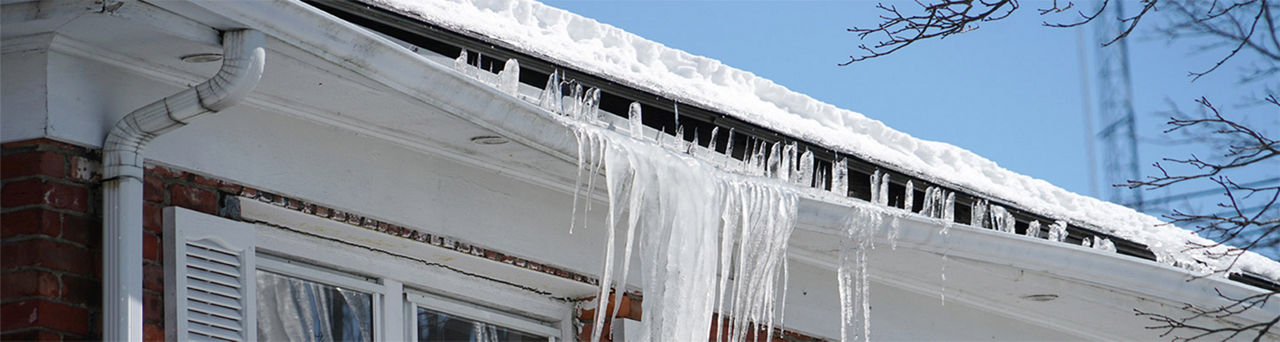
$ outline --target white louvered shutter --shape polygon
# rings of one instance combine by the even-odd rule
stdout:
[[[164,209],[165,322],[166,340],[177,341],[205,340],[218,341],[256,341],[255,288],[254,225],[226,219],[176,207]]]

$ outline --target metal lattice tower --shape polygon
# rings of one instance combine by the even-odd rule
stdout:
[[[1116,184],[1123,184],[1130,180],[1140,180],[1138,151],[1129,64],[1128,48],[1126,39],[1119,40],[1109,46],[1100,46],[1121,34],[1124,25],[1115,18],[1124,18],[1123,1],[1111,1],[1110,15],[1101,15],[1094,21],[1095,37],[1097,44],[1098,97],[1099,103],[1098,122],[1102,128],[1096,133],[1096,137],[1102,148],[1104,186],[1108,187],[1107,200],[1127,206],[1139,211],[1144,211],[1143,195],[1140,189],[1132,189],[1110,186]]]

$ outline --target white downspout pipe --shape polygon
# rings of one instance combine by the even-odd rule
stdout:
[[[265,57],[265,37],[261,32],[250,30],[226,31],[223,35],[223,63],[216,75],[202,83],[137,109],[119,120],[106,137],[103,147],[103,163],[104,167],[103,196],[104,251],[103,262],[103,341],[143,341],[142,283],[143,185],[144,169],[142,152],[148,142],[163,134],[183,126],[202,115],[219,111],[237,104],[256,86],[262,74]]]

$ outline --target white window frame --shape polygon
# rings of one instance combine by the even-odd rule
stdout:
[[[475,321],[493,325],[531,335],[546,337],[548,342],[555,342],[560,334],[560,329],[533,319],[489,308],[480,307],[472,304],[412,289],[404,290],[406,309],[406,337],[411,341],[417,341],[418,330],[416,317],[418,308],[423,308],[433,311],[441,312]]]
[[[373,341],[385,341],[386,334],[383,322],[383,297],[387,295],[383,292],[384,287],[380,284],[377,278],[363,277],[345,272],[327,269],[321,266],[308,264],[278,256],[259,252],[256,256],[257,264],[257,270],[265,271],[303,280],[359,292],[371,295],[372,305],[372,322]]]
[[[425,294],[476,310],[485,310],[486,314],[464,314],[434,305],[444,300],[420,302],[424,307],[540,336],[548,336],[550,341],[572,340],[576,334],[573,326],[574,304],[531,294],[525,290],[424,264],[423,261],[435,261],[430,255],[435,247],[374,231],[282,208],[255,200],[241,198],[242,215],[247,219],[265,222],[253,224],[260,269],[375,294],[375,341],[411,340],[410,329],[416,334],[416,313],[410,314],[409,292]],[[524,323],[511,323],[486,319],[491,316],[511,317]],[[539,328],[520,328],[531,322]],[[244,223],[213,217],[228,222]],[[429,254],[416,255],[418,251]]]

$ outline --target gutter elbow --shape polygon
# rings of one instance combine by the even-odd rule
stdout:
[[[119,177],[141,177],[143,161],[139,154],[148,142],[158,136],[180,127],[205,114],[217,112],[241,102],[256,86],[261,77],[265,62],[265,37],[261,32],[253,30],[226,31],[223,35],[224,54],[222,67],[213,77],[197,85],[139,108],[120,119],[108,134],[103,146],[104,180]]]

